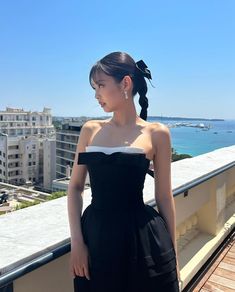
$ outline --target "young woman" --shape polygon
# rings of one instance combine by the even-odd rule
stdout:
[[[136,292],[179,291],[178,281],[179,271],[177,261],[175,231],[175,209],[171,186],[171,145],[169,129],[163,124],[146,122],[148,103],[146,78],[151,79],[151,74],[143,61],[135,62],[128,54],[121,52],[113,52],[100,60],[92,68],[90,74],[90,84],[94,88],[97,101],[106,113],[113,112],[112,118],[105,120],[92,120],[85,123],[82,128],[79,139],[70,182],[68,190],[68,208],[71,236],[71,253],[70,264],[71,272],[74,277],[74,291],[81,292]],[[143,189],[145,177],[150,165],[150,160],[154,163],[155,195],[158,211],[143,202]],[[92,201],[82,214],[84,184],[87,172],[89,172],[92,195]],[[142,108],[140,116],[137,115],[133,97],[139,93],[139,102]]]

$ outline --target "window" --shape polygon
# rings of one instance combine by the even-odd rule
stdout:
[[[28,155],[29,160],[32,156],[32,154],[28,154]]]
[[[11,150],[15,150],[19,149],[19,146],[17,145],[11,145],[13,146],[9,146],[8,149]]]
[[[28,162],[28,166],[31,166],[33,164],[30,162]]]

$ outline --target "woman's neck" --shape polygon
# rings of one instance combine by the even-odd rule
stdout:
[[[133,111],[128,111],[114,112],[113,116],[110,121],[112,123],[116,126],[118,127],[131,126],[136,125],[137,121],[141,118],[138,117],[135,109],[131,110]]]

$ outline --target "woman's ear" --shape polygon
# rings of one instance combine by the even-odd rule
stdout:
[[[122,87],[124,88],[121,88],[125,91],[129,91],[132,87],[132,80],[130,76],[126,75],[126,77],[125,75],[122,81]]]

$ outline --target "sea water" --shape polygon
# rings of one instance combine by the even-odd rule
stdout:
[[[164,124],[169,125],[171,136],[171,146],[175,149],[177,153],[182,154],[189,154],[194,157],[198,155],[213,151],[213,150],[229,146],[235,145],[235,120],[227,120],[217,121],[201,119],[193,119],[171,118],[167,118],[149,117],[148,120],[150,122],[160,122]],[[203,124],[209,128],[204,128],[184,126],[174,126],[178,123],[184,123],[196,125]]]

